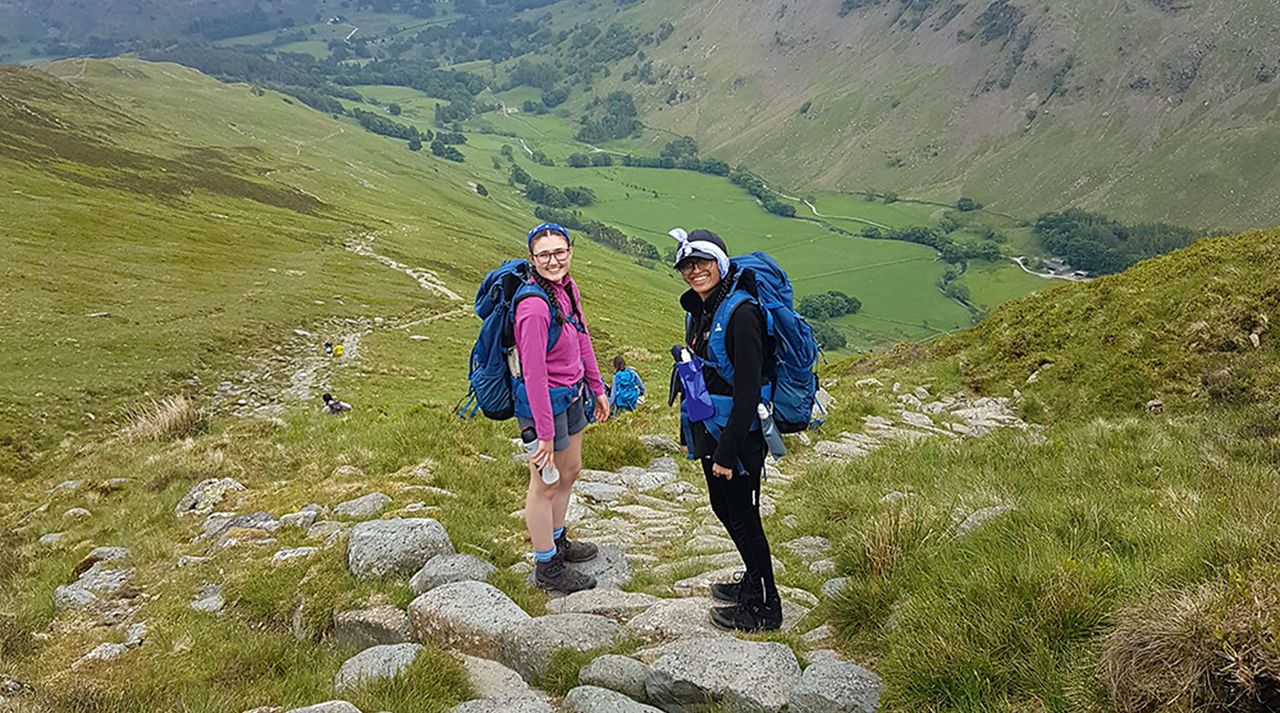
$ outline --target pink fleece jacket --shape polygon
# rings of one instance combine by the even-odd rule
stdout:
[[[554,418],[549,393],[551,388],[575,385],[586,378],[588,388],[593,397],[606,393],[589,332],[580,332],[570,323],[563,324],[560,337],[549,353],[546,348],[551,321],[551,314],[547,303],[540,299],[530,298],[521,301],[517,306],[514,329],[517,351],[535,425],[538,440],[554,440]],[[581,298],[576,285],[570,277],[552,284],[554,295],[562,311],[567,315],[573,307],[566,289],[572,289],[581,314]]]

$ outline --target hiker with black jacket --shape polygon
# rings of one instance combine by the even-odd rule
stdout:
[[[771,555],[759,508],[766,447],[757,412],[766,378],[766,333],[764,313],[751,296],[755,294],[755,279],[751,271],[734,272],[723,240],[710,230],[696,230],[689,234],[677,229],[670,234],[680,241],[674,265],[690,288],[679,300],[687,314],[685,348],[702,363],[701,372],[710,401],[716,402],[714,417],[696,422],[682,416],[681,442],[691,456],[700,460],[707,482],[712,509],[725,528],[742,558],[745,570],[739,582],[712,584],[711,597],[729,605],[712,608],[711,620],[718,628],[748,632],[778,629],[782,622],[781,604],[774,578]],[[731,370],[731,379],[724,378],[712,365],[711,341],[722,338]],[[679,387],[684,397],[687,389],[673,373],[673,391]]]

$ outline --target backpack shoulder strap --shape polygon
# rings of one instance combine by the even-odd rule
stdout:
[[[512,297],[511,306],[511,312],[513,321],[519,303],[525,299],[535,297],[546,303],[553,316],[548,329],[548,342],[547,349],[548,353],[555,345],[561,335],[562,327],[554,318],[555,307],[553,306],[549,296],[536,282],[530,280],[521,286]]]

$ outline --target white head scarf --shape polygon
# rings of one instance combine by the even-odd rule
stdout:
[[[729,257],[719,246],[707,241],[690,240],[686,231],[680,228],[674,228],[667,233],[680,243],[676,253],[676,265],[695,251],[707,254],[714,257],[722,279],[729,273],[730,263]]]

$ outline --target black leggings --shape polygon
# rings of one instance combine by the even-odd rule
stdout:
[[[769,546],[760,517],[759,504],[765,456],[765,448],[762,437],[753,433],[740,453],[739,461],[746,474],[737,471],[731,480],[714,475],[712,470],[713,460],[705,456],[701,460],[707,482],[712,510],[724,526],[742,558],[746,572],[743,579],[744,590],[757,599],[762,595],[766,601],[777,602],[778,598]]]

